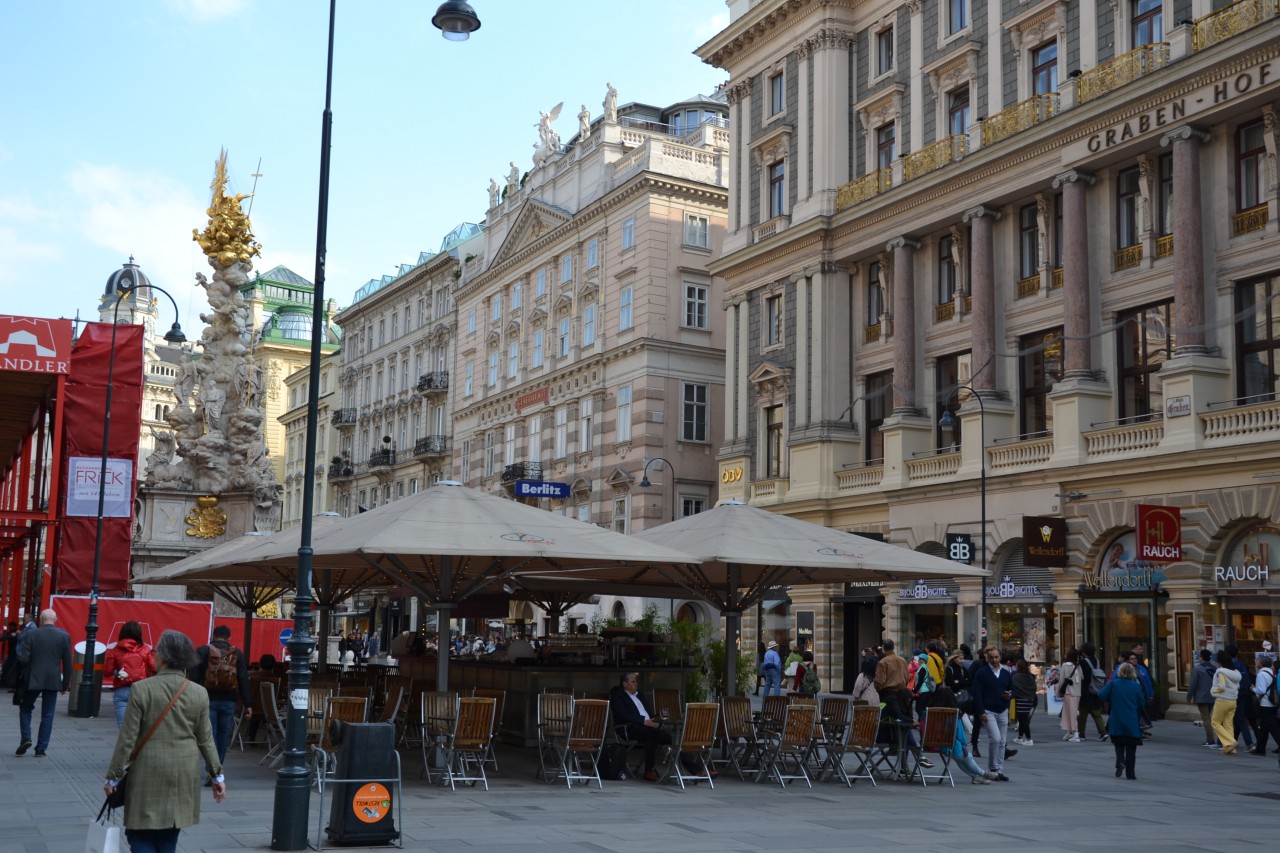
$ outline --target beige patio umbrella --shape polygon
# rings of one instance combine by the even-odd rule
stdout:
[[[987,577],[989,572],[888,543],[884,543],[729,500],[708,511],[653,528],[630,537],[695,555],[701,562],[677,566],[657,565],[642,567],[583,567],[550,573],[524,569],[516,573],[519,582],[532,586],[562,586],[574,581],[617,586],[650,595],[694,596],[718,608],[725,615],[730,638],[737,636],[742,612],[774,591],[793,585],[932,578]],[[736,684],[736,660],[730,643],[726,643],[726,686]]]

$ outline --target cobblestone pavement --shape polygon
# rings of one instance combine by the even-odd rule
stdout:
[[[1160,721],[1154,738],[1138,751],[1137,781],[1114,779],[1112,747],[1096,742],[1062,743],[1055,719],[1039,715],[1032,723],[1037,742],[1006,763],[1011,782],[975,787],[958,771],[956,788],[892,783],[787,787],[743,782],[723,774],[713,791],[702,785],[686,790],[637,781],[605,783],[604,789],[543,784],[532,777],[536,759],[531,750],[500,747],[501,770],[491,778],[491,790],[433,788],[417,780],[421,756],[405,755],[404,847],[414,851],[505,853],[539,850],[692,853],[795,850],[828,851],[907,849],[914,851],[984,850],[1051,851],[1230,851],[1274,844],[1280,811],[1280,772],[1275,755],[1226,757],[1201,747],[1202,730],[1186,722]],[[47,758],[13,755],[18,742],[17,708],[4,716],[0,737],[0,852],[81,853],[87,824],[101,802],[101,780],[117,730],[110,716],[84,720],[67,717],[63,696]],[[269,848],[275,772],[256,765],[262,750],[251,748],[228,755],[228,800],[218,806],[207,793],[202,823],[181,833],[179,850],[219,852]],[[312,795],[310,819],[313,840],[318,796]]]

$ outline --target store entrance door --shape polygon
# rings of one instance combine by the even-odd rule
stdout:
[[[852,693],[859,671],[862,649],[873,648],[880,643],[879,633],[881,626],[881,608],[879,604],[883,599],[878,598],[868,600],[842,601],[844,630],[842,643],[843,669],[841,692]]]
[[[1168,685],[1163,684],[1166,672],[1154,662],[1166,660],[1168,636],[1157,618],[1158,604],[1150,598],[1130,599],[1109,598],[1086,601],[1084,609],[1084,638],[1097,646],[1099,663],[1110,673],[1116,667],[1120,653],[1127,655],[1134,647],[1141,646],[1144,650],[1142,663],[1147,667],[1155,686],[1158,706],[1161,715],[1168,704]]]

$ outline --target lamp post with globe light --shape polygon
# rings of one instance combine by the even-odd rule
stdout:
[[[675,492],[675,485],[676,473],[673,465],[667,459],[660,457],[653,457],[647,461],[643,469],[640,487],[646,489],[650,487],[651,483],[647,476],[647,472],[650,466],[656,462],[664,463],[670,470],[672,474],[672,497],[671,520],[675,522],[677,515],[677,502],[678,498]]]

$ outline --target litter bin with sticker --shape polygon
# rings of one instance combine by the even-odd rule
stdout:
[[[86,667],[86,641],[81,641],[74,644],[73,668],[68,699],[68,713],[73,716],[82,716],[78,713],[79,697],[79,687],[82,681]],[[93,687],[93,696],[90,713],[84,716],[95,717],[99,715],[100,709],[105,660],[106,645],[95,640],[95,649],[90,669]]]
[[[332,843],[368,845],[395,842],[400,834],[395,825],[392,811],[399,812],[400,780],[399,756],[395,749],[395,726],[391,723],[349,723],[334,722],[330,737],[335,747],[340,749],[335,777],[332,782],[333,792],[329,821],[326,831]]]

